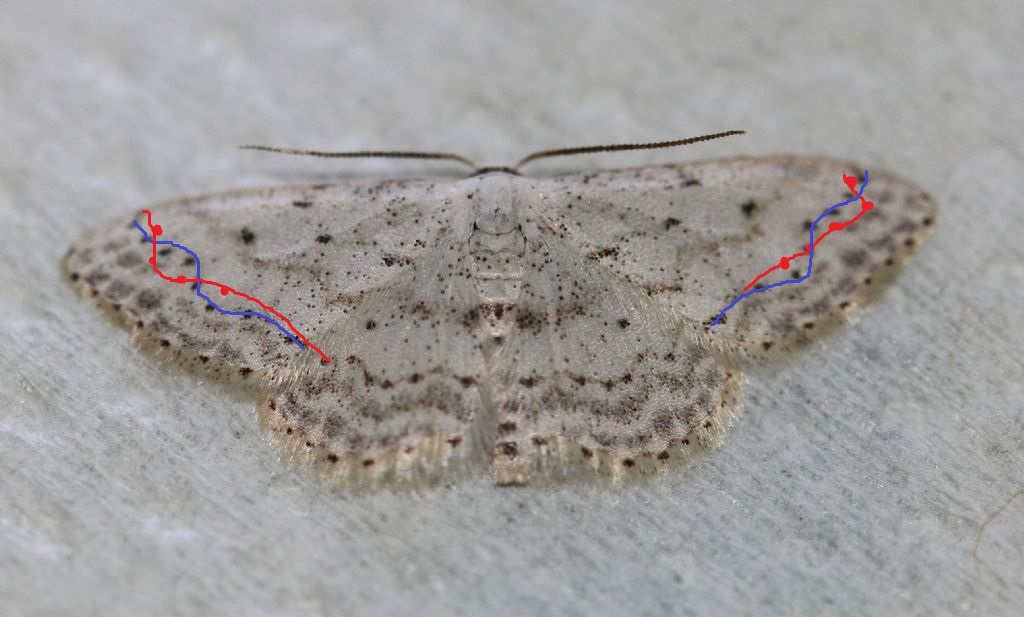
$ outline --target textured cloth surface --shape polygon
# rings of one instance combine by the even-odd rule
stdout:
[[[215,3],[34,2],[7,1],[0,24],[0,313],[0,613],[6,615],[563,614],[1013,615],[1024,601],[1024,497],[1000,508],[1024,483],[1024,258],[1019,178],[1024,162],[1024,50],[1018,36],[1024,5],[861,6],[847,13],[815,3],[700,5],[673,3],[310,3],[272,10],[266,5]],[[264,440],[248,402],[154,361],[59,280],[58,263],[71,240],[85,229],[171,197],[227,188],[354,177],[459,176],[448,164],[378,161],[328,162],[235,151],[234,145],[253,142],[310,147],[443,149],[501,165],[535,148],[671,138],[735,128],[751,134],[677,151],[594,156],[535,165],[531,173],[782,152],[835,156],[904,175],[932,193],[940,209],[936,233],[882,297],[848,325],[787,362],[748,375],[745,412],[719,449],[658,481],[616,489],[589,487],[497,489],[481,476],[419,494],[350,495],[325,489],[308,473],[285,464]]]

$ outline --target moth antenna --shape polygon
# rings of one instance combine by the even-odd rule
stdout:
[[[734,135],[745,134],[744,130],[732,130],[688,138],[668,141],[634,144],[618,144],[577,147],[537,151],[526,156],[519,160],[511,169],[515,170],[529,162],[539,159],[560,156],[605,152],[612,152],[632,150],[645,150],[675,147]]]
[[[458,154],[442,152],[400,151],[324,151],[277,147],[247,144],[239,146],[240,149],[261,151],[324,158],[394,158],[417,159],[435,159],[455,161],[477,169],[477,165],[471,160]]]

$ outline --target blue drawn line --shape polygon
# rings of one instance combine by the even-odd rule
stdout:
[[[856,195],[845,201],[836,204],[832,206],[815,219],[810,229],[810,240],[808,252],[808,266],[806,274],[797,279],[790,279],[771,284],[758,289],[754,289],[742,294],[722,310],[717,317],[710,325],[712,327],[718,324],[726,313],[741,300],[751,295],[784,285],[791,284],[797,284],[811,277],[814,251],[814,230],[817,224],[826,216],[838,208],[860,199],[868,183],[868,171],[864,170],[864,178],[860,190]]]
[[[258,317],[263,319],[274,325],[286,335],[297,345],[301,348],[305,348],[303,344],[285,328],[281,324],[261,313],[250,311],[230,311],[222,309],[208,296],[201,292],[201,283],[196,282],[196,295],[206,300],[214,309],[223,314],[241,316],[249,315]],[[159,245],[169,245],[186,252],[194,259],[196,266],[196,274],[194,278],[201,279],[201,270],[199,257],[195,252],[184,246],[168,240],[155,242]],[[143,235],[147,242],[151,242],[150,238],[146,232],[137,221],[133,221],[134,225]]]

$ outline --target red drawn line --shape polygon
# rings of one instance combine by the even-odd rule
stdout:
[[[295,327],[285,316],[256,298],[217,282],[199,278],[188,278],[184,276],[170,277],[164,274],[157,266],[157,236],[162,235],[162,226],[152,224],[152,213],[148,210],[142,210],[147,217],[147,225],[151,232],[152,256],[149,260],[155,272],[164,280],[180,284],[195,283],[214,286],[220,289],[220,293],[225,296],[230,293],[244,298],[257,304],[262,308],[268,311],[285,323],[303,343],[318,353],[326,363],[332,362],[324,352],[314,345],[301,333]]]
[[[867,200],[861,195],[861,210],[856,216],[849,220],[844,222],[833,222],[829,223],[828,228],[822,235],[815,239],[814,245],[815,249],[819,243],[827,237],[834,231],[840,231],[859,220],[866,212],[874,207],[873,202]],[[779,263],[760,274],[744,287],[744,291],[750,290],[761,278],[778,269],[787,270],[790,265],[790,261],[803,256],[807,256],[810,251],[810,245],[805,245],[805,250],[801,252],[780,259]],[[848,176],[844,172],[843,177],[844,182],[855,195],[856,193],[856,178],[852,176]]]

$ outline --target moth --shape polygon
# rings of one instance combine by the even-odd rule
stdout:
[[[61,265],[75,289],[124,323],[138,342],[164,359],[254,396],[261,423],[289,456],[312,464],[333,480],[350,485],[408,484],[443,481],[455,474],[489,469],[496,484],[510,485],[657,472],[719,442],[741,409],[742,368],[796,348],[861,306],[930,232],[936,220],[935,202],[916,185],[881,170],[872,170],[865,194],[876,204],[853,225],[828,237],[814,250],[812,278],[744,298],[713,326],[714,319],[764,267],[807,246],[814,219],[829,206],[851,197],[842,175],[863,175],[861,166],[826,158],[780,155],[661,165],[530,178],[517,171],[526,162],[557,155],[682,145],[738,133],[730,132],[650,144],[572,148],[534,153],[512,167],[482,168],[455,154],[404,152],[323,152],[254,146],[250,148],[331,157],[379,156],[453,159],[475,168],[463,180],[379,180],[236,191],[181,199],[151,208],[163,236],[190,248],[192,253],[153,243],[141,212],[85,234],[72,245]],[[154,264],[172,279],[196,276],[196,256],[202,260],[202,279],[222,282],[280,311],[323,355],[255,316],[224,314],[197,297],[197,287],[158,277]],[[204,285],[223,311],[262,312],[251,301],[234,293],[221,297]],[[761,279],[762,285],[803,276],[808,260],[798,259]],[[814,231],[820,237],[830,220],[821,220]]]

